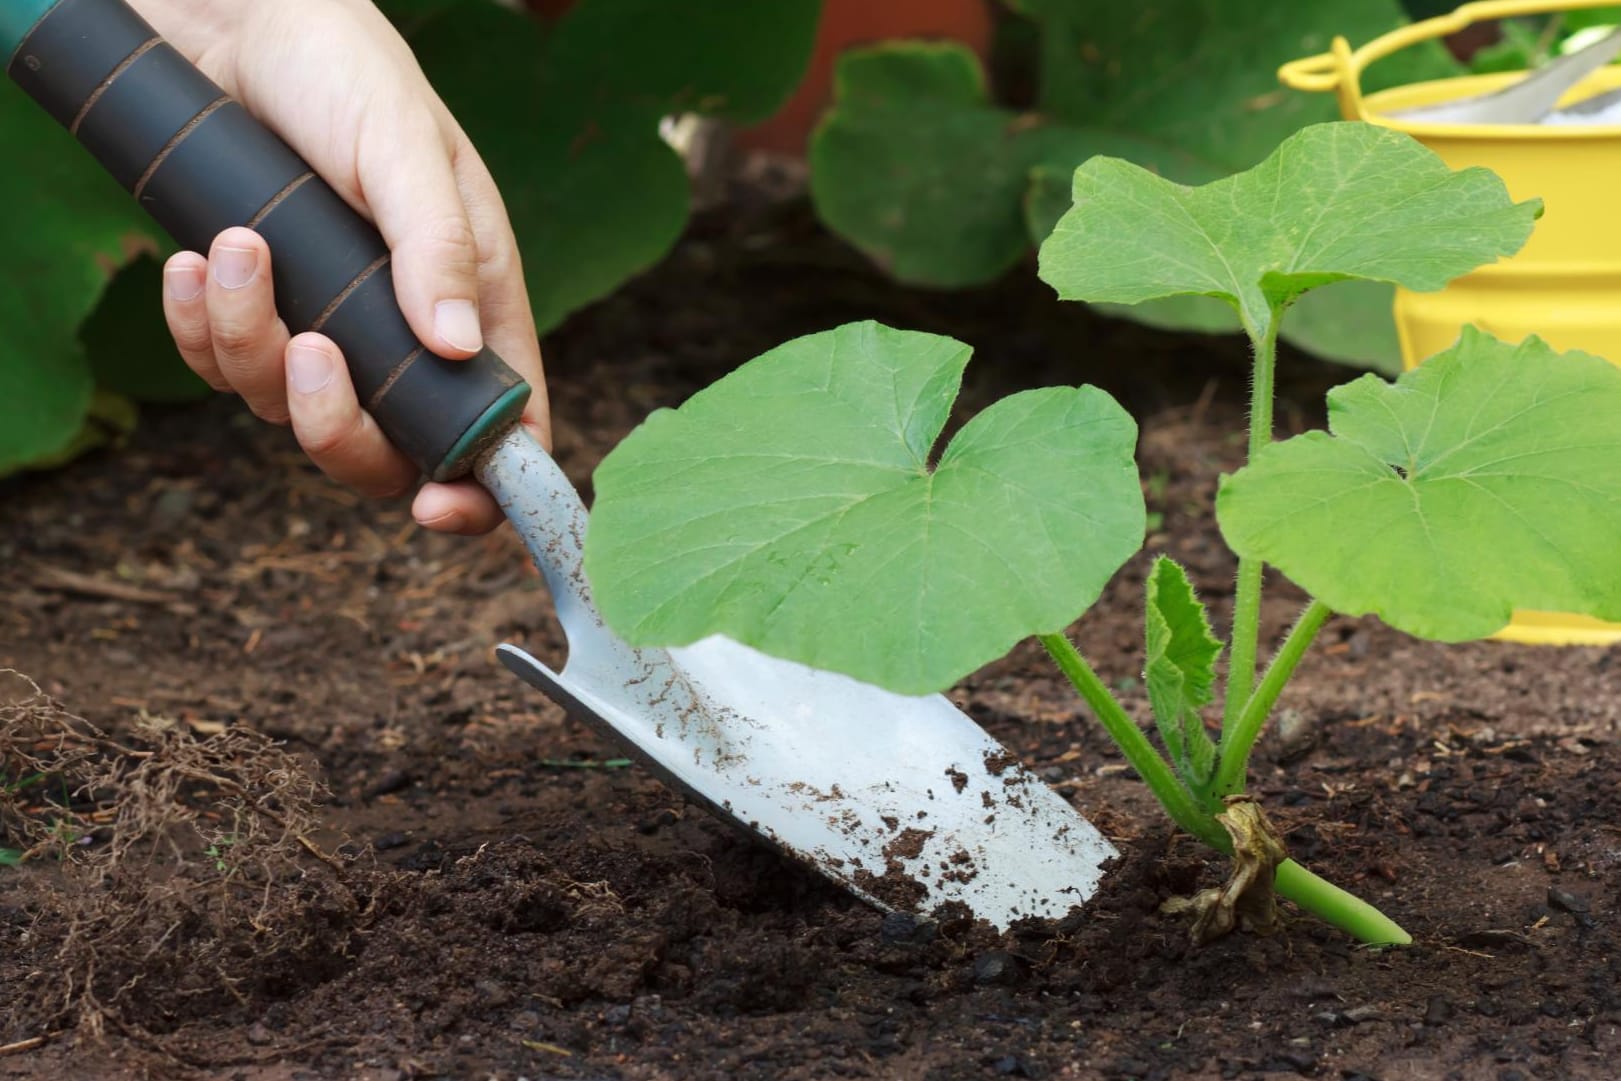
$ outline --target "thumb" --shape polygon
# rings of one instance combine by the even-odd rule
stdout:
[[[392,254],[392,274],[400,307],[416,336],[435,353],[456,360],[476,355],[483,346],[478,290],[479,250],[455,172],[456,141],[449,138],[426,107],[400,120],[370,129],[369,150],[357,162],[358,179],[368,206]]]

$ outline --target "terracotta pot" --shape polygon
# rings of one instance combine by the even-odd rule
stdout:
[[[838,56],[849,48],[899,38],[951,39],[965,43],[983,58],[988,57],[994,28],[989,0],[825,0],[815,48],[805,76],[797,91],[769,121],[740,133],[738,142],[746,147],[796,155],[804,154],[808,137],[832,100],[833,71]]]

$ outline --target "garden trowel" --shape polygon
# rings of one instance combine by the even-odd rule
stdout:
[[[248,224],[272,248],[277,306],[290,331],[319,330],[341,347],[362,402],[396,446],[434,480],[472,474],[495,495],[547,581],[570,646],[561,673],[510,644],[498,649],[505,666],[626,749],[670,785],[881,907],[917,912],[956,900],[999,927],[1023,916],[1059,917],[1091,894],[1113,849],[1096,830],[943,696],[907,697],[767,656],[720,637],[669,651],[631,648],[602,624],[580,561],[587,514],[573,486],[519,422],[530,388],[489,350],[464,363],[440,360],[417,342],[398,307],[383,239],[293,152],[163,41],[123,0],[0,0],[0,51],[13,78],[67,128],[183,247],[201,251],[226,227]]]

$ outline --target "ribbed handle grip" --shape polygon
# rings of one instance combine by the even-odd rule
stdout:
[[[23,37],[8,66],[11,77],[65,126],[184,248],[206,252],[220,230],[244,225],[262,234],[271,250],[277,307],[291,332],[322,331],[342,349],[361,402],[393,443],[435,480],[466,474],[479,450],[517,421],[529,395],[529,386],[488,348],[470,361],[449,361],[431,354],[412,332],[396,302],[387,248],[382,238],[288,147],[159,37],[123,0],[59,0]]]

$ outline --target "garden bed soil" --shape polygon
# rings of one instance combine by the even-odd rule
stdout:
[[[999,935],[948,910],[923,921],[883,916],[725,828],[661,786],[499,667],[491,648],[504,638],[561,657],[544,593],[509,532],[467,541],[416,530],[403,503],[366,504],[324,482],[283,433],[221,400],[149,416],[127,449],[0,485],[0,664],[29,676],[66,709],[132,741],[143,716],[201,740],[237,724],[275,740],[331,790],[310,840],[342,870],[300,851],[246,909],[240,888],[193,852],[149,869],[153,890],[180,886],[168,924],[136,921],[87,948],[73,921],[115,897],[76,864],[37,859],[0,877],[0,1078],[467,1079],[1151,1078],[1280,1076],[1480,1079],[1613,1077],[1621,1046],[1617,890],[1621,875],[1621,791],[1616,650],[1421,644],[1369,620],[1334,619],[1282,702],[1283,721],[1256,754],[1252,786],[1302,862],[1380,905],[1416,936],[1410,949],[1372,951],[1297,913],[1282,934],[1191,946],[1184,920],[1157,913],[1163,900],[1221,880],[1221,861],[1174,833],[1038,648],[1028,644],[964,682],[953,696],[1115,841],[1123,855],[1097,897],[1067,919]],[[700,220],[661,268],[573,320],[547,342],[559,461],[578,482],[634,423],[780,340],[858,317],[955,334],[978,349],[959,415],[1026,385],[1089,381],[1112,391],[1142,420],[1142,476],[1163,523],[1073,634],[1141,720],[1141,575],[1158,551],[1183,561],[1224,623],[1234,568],[1212,522],[1215,477],[1239,464],[1247,364],[1237,342],[1161,334],[1054,303],[1025,270],[986,291],[935,297],[896,289],[817,229],[801,201],[756,199]],[[1284,358],[1278,425],[1288,431],[1320,424],[1323,390],[1352,373],[1300,357]],[[1274,642],[1303,599],[1276,582],[1264,612]]]

